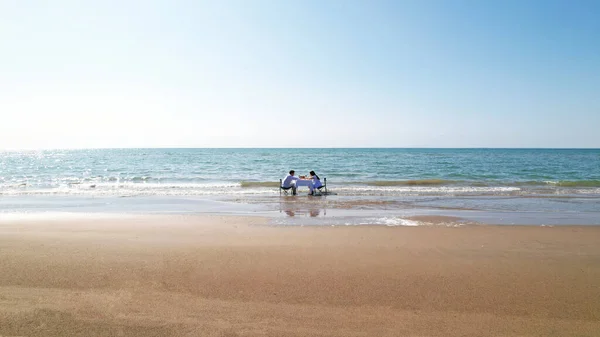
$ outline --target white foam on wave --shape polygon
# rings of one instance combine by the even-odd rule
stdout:
[[[239,182],[187,183],[123,182],[98,182],[100,183],[66,184],[50,187],[31,185],[18,186],[7,184],[0,184],[0,195],[13,196],[36,195],[58,195],[105,196],[198,196],[221,195],[275,195],[279,193],[277,187],[270,187],[260,186],[243,188]],[[518,187],[509,186],[379,186],[342,185],[340,186],[330,186],[329,190],[341,195],[369,196],[386,195],[392,196],[429,195],[499,195],[518,192],[531,193]],[[578,190],[574,193],[589,194],[600,194],[600,188]]]
[[[576,189],[572,191],[574,195],[575,194],[596,194],[600,195],[600,188],[595,188],[591,189]]]
[[[408,186],[410,187],[402,186],[399,187],[395,186],[383,186],[379,187],[369,186],[343,186],[341,187],[336,187],[336,190],[361,191],[379,191],[402,192],[446,192],[450,193],[463,192],[493,192],[520,191],[522,188],[516,187],[501,186],[493,187],[465,186],[439,186],[435,187],[425,186]]]
[[[263,194],[275,194],[279,192],[276,188],[266,189],[267,188],[247,189],[242,189],[240,183],[172,183],[168,184],[154,183],[99,183],[95,184],[78,184],[64,185],[48,188],[43,188],[31,186],[25,186],[2,188],[0,190],[0,195],[13,196],[38,195],[43,196],[53,195],[98,196],[192,196],[215,195],[240,195]]]
[[[379,218],[373,218],[367,219],[359,223],[361,225],[375,225],[396,226],[418,226],[421,224],[417,221],[400,218],[394,217],[381,217]]]

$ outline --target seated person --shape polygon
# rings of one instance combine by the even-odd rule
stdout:
[[[296,196],[296,181],[300,179],[299,178],[294,176],[295,172],[294,170],[290,170],[288,176],[287,176],[283,179],[281,187],[286,190],[291,188],[292,190],[292,194]]]
[[[309,187],[310,193],[308,193],[312,195],[314,193],[314,189],[317,189],[323,186],[318,176],[314,171],[310,171],[310,179],[312,180],[312,184]]]

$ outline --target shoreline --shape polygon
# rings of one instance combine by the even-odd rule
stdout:
[[[131,212],[89,212],[75,211],[0,212],[0,224],[13,223],[58,222],[95,221],[110,220],[149,220],[165,218],[197,218],[208,217],[215,218],[222,217],[235,218],[240,217],[265,219],[267,225],[277,227],[429,227],[436,227],[440,226],[453,227],[487,226],[512,227],[600,227],[600,219],[595,219],[591,221],[571,220],[571,215],[540,219],[534,214],[511,214],[484,212],[471,212],[467,214],[462,212],[419,210],[404,212],[381,210],[339,210],[312,208],[287,210],[255,212],[162,212],[151,213]]]
[[[274,224],[295,226],[300,225],[320,226],[367,225],[403,226],[427,225],[427,221],[413,220],[425,217],[447,217],[455,219],[451,225],[479,224],[502,225],[528,225],[541,226],[586,225],[595,226],[600,225],[600,213],[595,199],[584,199],[571,198],[566,201],[561,198],[545,199],[496,197],[478,198],[456,197],[449,198],[409,197],[398,198],[382,197],[354,197],[334,195],[319,197],[302,196],[294,197],[289,196],[253,197],[227,196],[205,198],[189,197],[140,197],[114,198],[96,197],[92,198],[52,196],[48,197],[0,197],[0,219],[17,220],[21,218],[36,218],[41,219],[58,218],[133,217],[149,215],[161,216],[168,215],[194,215],[260,216],[271,219]]]
[[[600,328],[600,286],[600,227],[594,226],[414,226],[273,226],[262,217],[173,215],[102,219],[0,221],[0,335],[14,336],[129,335],[166,336],[448,336],[532,336],[563,335],[596,336]]]

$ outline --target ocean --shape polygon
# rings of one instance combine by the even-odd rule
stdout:
[[[544,213],[565,217],[555,224],[580,223],[600,224],[600,149],[407,149],[403,148],[241,149],[105,149],[14,151],[0,152],[0,216],[18,213],[53,212],[216,212],[245,213],[278,211],[274,206],[287,199],[279,196],[278,183],[293,168],[299,176],[314,170],[322,179],[327,178],[327,186],[332,195],[319,199],[294,199],[298,205],[322,203],[332,206],[328,214],[348,214],[359,211],[384,212],[422,210],[430,213],[455,215],[460,211],[478,211],[510,218],[509,214],[535,213],[538,220],[531,223],[551,222]]]

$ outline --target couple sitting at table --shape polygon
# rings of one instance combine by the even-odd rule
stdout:
[[[295,170],[289,171],[289,175],[285,177],[282,182],[281,188],[286,189],[292,189],[293,195],[296,195],[297,187],[302,186],[308,186],[309,190],[309,195],[312,195],[314,193],[314,189],[317,189],[323,186],[319,178],[314,171],[310,171],[309,177],[303,176],[295,177]]]

